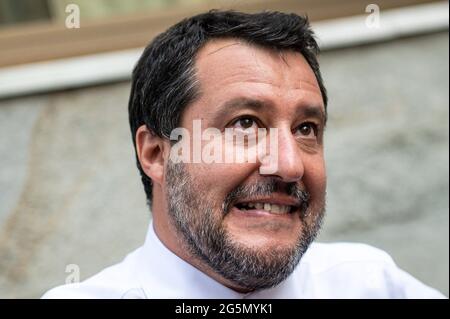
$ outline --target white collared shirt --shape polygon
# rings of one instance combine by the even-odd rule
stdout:
[[[154,232],[153,225],[151,222],[145,244],[131,253],[120,263],[107,268],[90,278],[80,283],[66,285],[54,288],[46,293],[42,298],[148,298],[205,299],[212,298],[225,299],[322,298],[446,298],[441,293],[425,285],[397,267],[390,256],[385,252],[364,244],[339,243],[327,244],[313,243],[303,257],[294,272],[283,282],[274,288],[246,294],[239,293],[224,286],[180,258],[165,247]]]

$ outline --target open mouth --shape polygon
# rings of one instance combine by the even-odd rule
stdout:
[[[281,215],[290,214],[294,213],[300,206],[294,205],[290,205],[278,204],[266,202],[243,202],[235,205],[236,208],[244,212],[249,211],[264,211],[271,214]]]

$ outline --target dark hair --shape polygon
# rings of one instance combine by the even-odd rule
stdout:
[[[172,130],[178,126],[184,108],[195,100],[199,92],[195,77],[195,57],[200,48],[208,41],[215,38],[234,38],[241,39],[249,43],[275,50],[293,50],[302,54],[314,72],[321,91],[325,107],[327,103],[327,95],[322,79],[317,58],[319,48],[315,40],[307,18],[294,14],[289,14],[278,12],[265,12],[250,14],[233,11],[221,11],[213,10],[183,20],[171,27],[166,31],[160,34],[147,46],[134,69],[132,76],[132,84],[129,102],[129,120],[134,146],[136,147],[135,135],[138,128],[145,124],[149,130],[161,137],[169,137]],[[136,155],[138,169],[139,169],[149,205],[152,199],[152,180],[144,173]]]

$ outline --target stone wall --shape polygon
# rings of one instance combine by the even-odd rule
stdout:
[[[448,295],[449,277],[449,95],[448,32],[380,44],[323,53],[321,59],[322,69],[330,97],[329,120],[326,137],[326,154],[329,180],[327,216],[320,240],[365,242],[388,251],[402,268]],[[145,204],[145,198],[135,166],[127,115],[127,102],[130,86],[128,82],[0,101],[0,297],[39,297],[49,288],[65,283],[67,264],[78,264],[83,279],[120,260],[130,251],[142,244],[150,216]]]

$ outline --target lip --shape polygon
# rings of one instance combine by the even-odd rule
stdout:
[[[256,209],[245,210],[245,211],[241,210],[235,206],[233,206],[230,212],[232,214],[239,215],[240,219],[241,217],[256,218],[263,218],[284,219],[292,219],[294,215],[295,216],[297,215],[298,209],[297,209],[292,213],[277,214],[268,212],[268,211]]]
[[[235,206],[244,203],[268,203],[277,205],[281,205],[292,206],[296,207],[296,210],[300,207],[302,203],[295,199],[287,195],[279,194],[275,194],[271,196],[259,197],[243,199],[236,202],[232,205]]]

